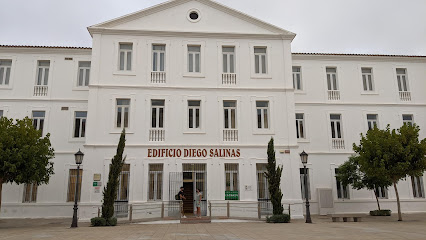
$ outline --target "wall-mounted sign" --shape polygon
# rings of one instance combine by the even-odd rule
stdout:
[[[98,187],[102,186],[102,182],[100,182],[94,181],[93,183],[93,187]]]
[[[95,173],[93,176],[93,181],[100,181],[101,179],[101,174]]]
[[[147,158],[171,158],[175,157],[196,158],[206,157],[217,158],[236,158],[240,157],[240,149],[226,148],[228,149],[197,149],[194,148],[190,149],[148,149]]]

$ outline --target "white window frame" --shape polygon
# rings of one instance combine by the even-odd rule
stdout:
[[[73,185],[71,185],[71,169],[72,170],[78,171],[76,166],[74,166],[68,169],[67,182],[66,202],[74,202],[75,200],[75,195],[77,188],[75,187],[77,179],[77,174],[73,175],[72,176],[75,176],[76,179]],[[81,200],[82,191],[83,187],[83,182],[84,168],[81,166],[79,170],[81,172],[78,177],[81,178],[81,182],[79,178],[79,184],[80,187],[78,193],[78,202],[82,201]],[[70,192],[72,186],[74,190],[74,198],[70,199]]]
[[[343,114],[339,113],[329,113],[330,135],[331,139],[344,139],[344,136],[343,131],[344,133],[343,126]],[[340,117],[340,119],[331,119],[331,115],[339,115]],[[340,123],[340,137],[337,136],[339,135],[338,132],[337,123]],[[331,125],[332,122],[334,122],[334,129]],[[335,136],[334,138],[333,136],[333,131]]]
[[[326,78],[327,90],[330,91],[340,91],[340,87],[338,75],[338,68],[334,66],[327,66],[325,69],[326,74]],[[328,68],[337,70],[335,71],[337,72],[328,72],[327,70]],[[335,83],[333,80],[333,75],[335,78]],[[329,78],[330,80],[330,85],[329,82]]]
[[[417,177],[411,176],[411,184],[413,196],[415,198],[425,198],[425,191],[424,180],[424,176],[421,176]],[[420,182],[420,186],[419,184]]]
[[[301,194],[302,200],[305,200],[305,189],[304,178],[304,174],[301,173],[303,169],[304,172],[304,168],[302,167],[300,167],[299,170],[299,174],[301,186]],[[312,199],[310,179],[311,172],[311,168],[307,167],[306,168],[307,185],[308,189],[308,197],[310,201]]]
[[[402,125],[405,123],[409,124],[413,124],[415,123],[414,118],[414,114],[410,113],[405,113],[401,114]],[[408,120],[404,120],[404,116],[411,116],[411,121]]]
[[[270,129],[270,120],[271,116],[270,105],[269,101],[261,100],[256,100],[256,121],[257,125],[255,126],[259,129],[262,130],[266,130]],[[264,106],[259,107],[257,106],[257,102],[267,102],[267,107],[262,107]],[[261,127],[259,128],[258,113],[259,109],[261,112],[261,123],[260,121]],[[267,122],[267,124],[266,122],[267,127],[265,127],[265,111],[266,109]]]
[[[375,88],[373,67],[361,67],[361,72],[362,90],[363,92],[374,93],[376,88]],[[364,73],[363,70],[368,70],[366,69],[370,70],[370,73]]]
[[[293,85],[294,90],[299,92],[303,91],[302,73],[302,67],[300,66],[292,66]],[[299,77],[299,87],[301,88],[297,88],[297,77]],[[294,70],[295,68],[299,68],[299,72],[295,72]]]
[[[115,98],[115,112],[114,125],[116,129],[121,129],[126,128],[127,130],[130,126],[131,106],[131,98]],[[126,105],[118,105],[118,100],[128,100],[130,104]],[[127,128],[125,125],[124,127],[125,111],[127,107],[127,114],[128,112],[127,121]],[[120,107],[121,109],[121,114],[120,118],[121,120],[120,125],[119,127],[117,123],[119,111]]]
[[[44,134],[46,127],[46,111],[44,110],[32,110],[31,114],[31,118],[34,126],[34,121],[36,121],[36,130],[40,130],[40,125],[42,119],[43,121],[43,128],[41,130],[41,135],[44,136]],[[34,112],[43,112],[44,114],[44,116],[42,117],[34,117]]]
[[[223,112],[223,129],[229,129],[238,130],[238,101],[236,100],[225,100],[225,98],[222,102]],[[232,128],[232,110],[236,111],[235,112],[235,128]],[[225,107],[224,104],[226,102],[235,102],[235,107]],[[226,127],[225,110],[228,114],[228,127]]]
[[[226,181],[228,174],[229,176],[230,182],[229,191],[233,191],[237,191],[240,198],[240,188],[239,183],[240,185],[239,178],[239,164],[237,163],[224,163],[225,182],[225,191],[227,191],[229,190],[226,190],[227,186],[227,181]],[[227,169],[226,165],[235,165],[237,170],[231,170]],[[234,189],[234,184],[236,180],[236,189]],[[234,179],[234,175],[236,172],[236,179]]]
[[[80,88],[87,88],[90,83],[90,78],[91,65],[91,61],[78,61],[78,65],[77,80],[77,87]],[[82,62],[86,62],[90,63],[90,67],[82,67],[81,68],[80,63],[84,63]],[[80,85],[80,72],[83,71],[83,76],[82,85]],[[89,71],[89,75],[87,77],[87,71]],[[89,79],[87,79],[88,77]],[[86,84],[87,82],[87,86]]]
[[[25,203],[36,203],[37,201],[38,189],[38,185],[35,183],[26,183],[25,185],[24,183],[23,195],[22,202]],[[29,199],[26,199],[27,187],[29,184],[30,186],[30,188]],[[34,187],[35,189],[35,194],[33,193]],[[35,184],[35,187],[34,186]]]
[[[73,126],[72,138],[77,139],[85,139],[85,138],[87,131],[87,111],[74,111]],[[80,136],[76,137],[75,135],[76,127],[76,121],[78,118],[80,122],[78,134]],[[86,113],[86,117],[77,117],[77,112],[84,112]],[[84,120],[85,124],[84,137],[82,137],[82,130],[83,132],[82,124]]]
[[[300,112],[296,112],[295,114],[296,122],[296,136],[298,140],[305,140],[306,138],[306,129],[305,118],[305,114]],[[301,119],[299,118],[298,120],[297,116],[299,114],[300,114],[304,117]],[[300,129],[302,125],[303,131],[303,137],[300,136],[302,135]]]
[[[119,42],[118,45],[118,62],[117,69],[118,71],[127,72],[132,72],[134,67],[134,63],[133,58],[134,60],[134,54],[135,44],[132,42]],[[132,49],[121,49],[121,45],[131,45]],[[123,65],[123,69],[121,69],[121,56],[122,52],[124,54]],[[131,54],[130,61],[131,61],[130,65],[130,69],[128,69],[128,57],[129,53]]]
[[[190,99],[192,100],[187,100],[187,114],[188,120],[187,118],[188,124],[187,126],[188,130],[199,130],[201,129],[202,121],[201,122],[202,116],[202,112],[201,108],[202,102],[201,100],[194,100]],[[189,102],[199,102],[199,106],[189,106]],[[190,127],[190,113],[192,109],[192,127]],[[197,121],[197,117],[196,112],[198,109],[198,128],[196,125]]]
[[[148,166],[148,193],[147,195],[148,201],[162,201],[164,197],[163,195],[164,185],[164,164],[162,163],[149,163]],[[150,169],[151,165],[160,165],[162,166],[162,170],[160,171],[151,171]],[[161,184],[162,188],[161,191],[158,191],[158,175],[161,174],[162,176],[161,180]],[[154,184],[154,188],[153,197],[155,198],[150,198],[150,194],[151,184]],[[151,175],[154,175],[154,182],[152,182],[150,181],[151,177]],[[158,198],[156,193],[157,193],[159,192],[161,196],[162,197]]]
[[[335,168],[335,180],[336,186],[336,195],[337,199],[342,200],[346,200],[350,199],[350,191],[349,185],[343,185],[343,183],[337,179],[336,174],[337,176],[336,170],[337,172],[337,168]]]
[[[185,41],[183,42],[184,54],[184,66],[183,77],[185,77],[204,78],[206,70],[205,65],[205,57],[206,53],[205,48],[205,42],[201,41]],[[189,52],[187,48],[191,46],[199,46],[200,48],[200,72],[189,72]]]
[[[50,60],[37,60],[36,75],[35,86],[49,86],[50,79],[51,75],[51,67],[52,61]],[[40,66],[41,61],[42,62],[49,62],[49,66]],[[41,76],[41,81],[39,85],[39,77],[40,71],[42,71]],[[47,78],[47,84],[46,81],[46,70],[48,71]]]
[[[161,43],[152,43],[151,46],[151,71],[154,72],[166,72],[166,65],[167,53],[166,55],[167,49],[167,44]],[[157,69],[155,71],[154,68],[154,57],[155,53],[157,55],[157,59],[156,64]],[[164,50],[154,50],[154,46],[163,46],[164,48]],[[161,54],[164,54],[163,61],[163,70],[161,70]]]
[[[256,163],[256,174],[257,180],[257,199],[260,200],[260,199],[265,200],[267,199],[270,200],[269,185],[268,180],[264,173],[268,172],[267,171],[266,168],[264,171],[260,170],[259,171],[258,165],[262,165],[266,166],[268,164],[266,163]],[[263,182],[264,183],[263,186],[264,191],[261,193],[266,197],[264,198],[260,198],[260,189],[259,185]],[[262,177],[262,181],[260,181],[259,177]]]
[[[375,113],[368,113],[366,114],[367,126],[367,131],[374,128],[373,124],[375,124],[378,129],[380,125],[379,124],[379,114]],[[377,117],[374,119],[368,119],[369,115]]]
[[[187,52],[188,56],[187,57],[188,61],[187,65],[188,67],[187,72],[192,74],[201,73],[202,70],[201,65],[201,56],[202,58],[201,46],[199,45],[188,45],[187,48]],[[194,51],[189,49],[191,48],[197,48],[200,50],[198,51]],[[192,59],[192,64],[190,64],[190,62]],[[198,55],[198,61],[196,60],[197,58]],[[198,70],[197,67],[197,62],[198,64]],[[192,67],[192,72],[191,70]]]
[[[385,188],[377,186],[373,192],[374,196],[376,196],[376,192],[375,191],[379,192],[378,193],[378,194],[377,198],[380,199],[386,199],[390,198],[388,196],[388,189],[386,186]],[[384,192],[384,196],[383,194]]]
[[[396,70],[395,71],[397,83],[397,87],[399,92],[410,92],[410,86],[408,78],[408,71],[406,67],[398,67],[394,69]],[[404,74],[398,74],[398,70],[399,70],[402,69],[405,71]],[[402,81],[403,77],[405,77],[405,89]]]
[[[9,88],[9,87],[11,84],[12,72],[14,61],[15,60],[11,59],[1,58],[0,61],[10,61],[10,66],[8,65],[0,65],[0,72],[2,68],[3,70],[3,76],[0,76],[0,88]],[[9,77],[7,78],[6,79],[7,73],[8,70],[9,72]],[[7,79],[7,83],[6,85],[6,81]]]
[[[254,48],[254,54],[255,60],[254,58],[255,66],[254,64],[255,70],[254,68],[255,74],[263,75],[267,75],[268,73],[268,63],[269,65],[267,54],[268,54],[268,50],[267,47],[263,47],[257,46],[255,47]],[[266,51],[263,53],[256,53],[256,49],[263,49]],[[256,60],[259,63],[257,64],[256,65]]]
[[[222,63],[222,73],[236,73],[236,46],[226,45],[222,45],[221,49],[222,51],[222,59],[221,57]],[[224,52],[223,49],[225,48],[233,48],[234,51],[232,52]],[[224,68],[225,66],[224,60],[226,56],[226,72]],[[231,60],[230,62],[231,56],[233,57],[233,64],[231,64]],[[231,67],[233,68],[233,72],[231,72]]]
[[[271,50],[271,45],[265,42],[257,42],[255,43],[250,43],[249,45],[250,51],[251,71],[251,78],[256,79],[271,79],[272,77],[272,67],[271,54],[272,48]],[[260,73],[256,73],[255,68],[255,56],[254,49],[257,48],[266,48],[266,73],[264,74]]]
[[[150,129],[165,129],[165,123],[166,111],[165,113],[166,107],[166,101],[165,99],[155,98],[156,99],[151,99],[150,104],[151,105],[150,110]],[[163,106],[153,106],[152,102],[154,101],[163,101]],[[155,123],[155,127],[151,126],[153,125],[152,119],[153,115],[152,116],[153,109],[156,109]],[[160,109],[162,109],[163,113],[162,120],[162,127],[160,127]]]

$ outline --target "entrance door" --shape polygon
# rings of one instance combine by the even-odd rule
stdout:
[[[185,195],[188,201],[191,199],[192,203],[187,202],[188,208],[183,207],[189,212],[192,213],[196,212],[196,208],[195,199],[196,189],[198,188],[202,194],[201,206],[200,208],[202,216],[207,216],[207,179],[206,164],[182,164],[183,174],[183,178],[185,190]],[[188,207],[192,207],[191,211]],[[193,192],[188,192],[191,190]]]
[[[193,184],[194,186],[193,182],[185,182],[185,178],[184,180],[183,186],[184,188],[184,194],[186,199],[183,200],[183,206],[185,214],[193,214],[194,212],[194,196],[193,191],[194,193]]]

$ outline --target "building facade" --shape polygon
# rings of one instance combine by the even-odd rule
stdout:
[[[350,212],[365,212],[376,208],[374,192],[364,190],[356,191],[335,181],[335,169],[352,155],[352,144],[359,141],[360,135],[373,126],[397,128],[407,121],[423,127],[426,114],[426,98],[423,93],[426,88],[426,56],[405,56],[291,53],[291,43],[296,35],[209,0],[175,0],[87,28],[94,40],[92,48],[0,46],[0,114],[10,118],[32,117],[35,127],[45,134],[49,132],[56,155],[53,160],[55,172],[48,185],[3,185],[1,217],[71,217],[75,191],[76,167],[73,154],[81,149],[85,154],[81,172],[80,218],[90,218],[97,215],[102,198],[102,188],[107,183],[110,160],[114,156],[121,131],[126,128],[126,161],[120,179],[117,204],[150,205],[174,201],[180,186],[184,186],[188,199],[184,211],[193,212],[192,195],[197,187],[203,194],[202,212],[207,215],[207,202],[242,204],[268,201],[267,183],[263,174],[267,160],[266,147],[270,138],[274,137],[277,163],[284,168],[281,183],[284,206],[291,205],[292,217],[303,217],[303,181],[299,154],[304,150],[309,154],[308,175],[309,194],[313,213]],[[398,184],[403,212],[419,212],[425,210],[424,177],[410,178]],[[380,189],[380,196],[383,208],[396,209],[394,189]],[[242,210],[246,216],[258,213]],[[141,211],[141,215],[150,215],[150,211]],[[423,128],[419,135],[424,138],[426,134]]]

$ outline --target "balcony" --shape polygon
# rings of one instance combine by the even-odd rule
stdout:
[[[340,138],[334,138],[336,139],[332,139],[332,149],[345,149],[345,146],[344,139]]]
[[[407,91],[399,91],[399,96],[401,101],[411,101],[411,92]]]
[[[340,100],[340,91],[338,90],[328,90],[328,100]]]
[[[236,73],[222,73],[222,84],[225,85],[236,85]]]
[[[158,71],[155,71],[151,72],[151,83],[166,83],[166,72]]]
[[[163,129],[150,129],[149,132],[149,141],[154,142],[161,142],[165,141],[165,130]]]
[[[234,142],[238,141],[238,130],[234,129],[224,129],[223,132],[223,141],[226,142]]]
[[[48,86],[44,85],[38,85],[34,86],[34,91],[33,96],[47,96],[48,92]]]

